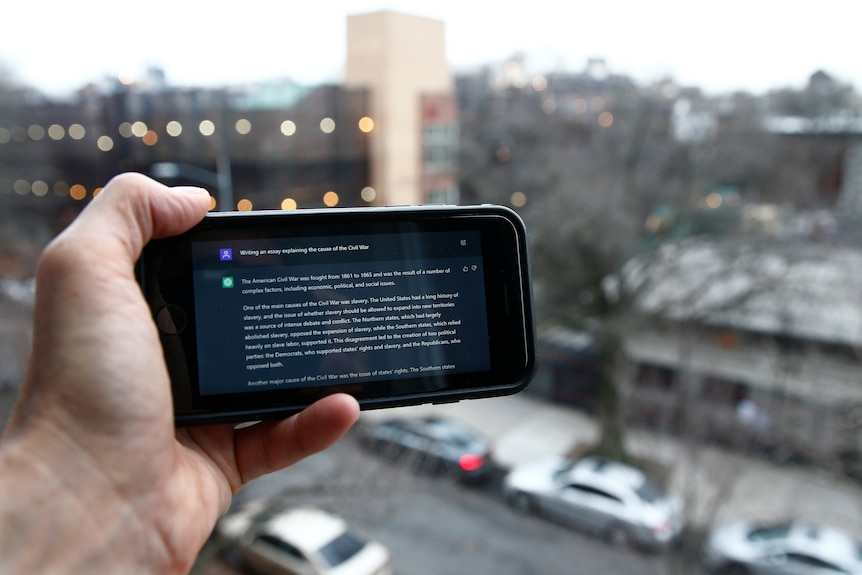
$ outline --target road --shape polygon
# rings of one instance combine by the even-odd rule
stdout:
[[[484,575],[566,575],[579,574],[660,575],[693,572],[680,567],[679,553],[646,554],[630,549],[616,549],[596,538],[534,516],[526,515],[509,508],[500,497],[499,476],[478,486],[466,486],[445,478],[423,476],[397,463],[386,462],[364,451],[353,437],[348,437],[332,449],[303,462],[294,468],[262,478],[248,485],[237,497],[237,502],[265,497],[281,496],[299,502],[316,504],[344,516],[357,528],[384,543],[392,551],[395,573],[403,575]],[[212,570],[207,575],[224,572]]]

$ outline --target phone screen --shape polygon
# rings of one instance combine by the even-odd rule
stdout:
[[[491,368],[481,238],[477,231],[452,231],[195,242],[192,246],[192,255],[199,391],[200,396],[254,392],[319,385],[477,372]]]
[[[403,208],[211,215],[188,233],[148,243],[139,263],[139,278],[158,327],[171,379],[176,419],[193,423],[279,416],[303,408],[322,396],[339,391],[354,395],[366,409],[514,393],[527,385],[535,367],[535,345],[525,229],[516,214],[495,206],[438,208]]]

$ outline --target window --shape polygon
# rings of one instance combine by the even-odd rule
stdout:
[[[365,546],[365,542],[349,532],[345,532],[325,546],[320,549],[320,554],[330,566],[336,566],[348,560],[362,550]]]
[[[255,539],[255,543],[259,543],[277,550],[294,558],[303,561],[308,561],[299,549],[287,542],[271,534],[263,534],[257,536]]]
[[[428,174],[437,174],[455,171],[458,148],[458,126],[453,123],[436,123],[426,125],[423,136],[424,164],[424,171]]]

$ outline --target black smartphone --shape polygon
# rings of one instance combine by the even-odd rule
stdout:
[[[363,409],[445,402],[509,394],[525,388],[535,369],[536,351],[527,236],[523,222],[514,211],[498,206],[478,205],[213,213],[183,235],[149,242],[138,263],[137,275],[158,327],[173,388],[176,425],[247,421],[287,416],[328,394],[343,391],[356,397]]]

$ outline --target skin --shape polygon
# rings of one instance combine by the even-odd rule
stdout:
[[[232,495],[245,483],[261,475],[281,469],[330,446],[359,418],[357,401],[346,395],[329,396],[293,417],[237,430],[230,424],[177,429],[173,425],[170,385],[155,324],[133,275],[133,266],[147,240],[183,232],[205,217],[210,195],[198,188],[169,188],[138,174],[124,174],[114,178],[70,226],[45,249],[38,265],[32,355],[15,410],[0,443],[0,573],[187,573],[218,518],[228,508]]]

